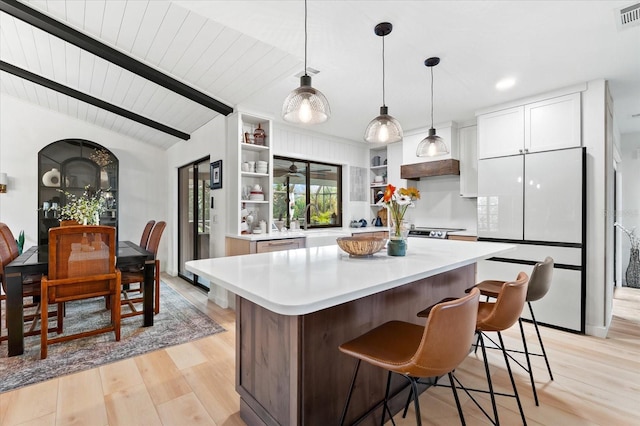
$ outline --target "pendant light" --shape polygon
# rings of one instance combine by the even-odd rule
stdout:
[[[304,74],[300,79],[300,87],[294,90],[288,95],[283,104],[282,113],[283,119],[288,122],[306,124],[318,124],[326,121],[331,115],[330,107],[326,98],[321,92],[311,86],[311,78],[307,73],[307,1],[305,0],[304,27],[304,41],[305,45],[304,56]]]
[[[402,140],[403,136],[403,132],[399,122],[393,117],[388,114],[388,109],[385,103],[385,65],[384,42],[384,37],[392,32],[392,23],[384,22],[376,25],[374,29],[375,34],[382,37],[382,96],[383,104],[380,108],[380,115],[373,119],[368,125],[365,131],[364,138],[366,142],[375,143],[392,143]]]
[[[430,68],[431,74],[431,127],[429,130],[429,135],[419,143],[416,152],[416,156],[421,157],[433,157],[448,154],[448,149],[442,138],[436,135],[436,131],[433,125],[433,67],[439,64],[440,58],[436,57],[432,57],[425,60],[424,65]]]

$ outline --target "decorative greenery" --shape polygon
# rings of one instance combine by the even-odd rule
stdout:
[[[617,222],[613,225],[619,227],[629,238],[630,239],[631,247],[633,250],[638,250],[640,247],[640,237],[638,237],[635,233],[636,228],[635,227],[630,230],[626,228],[622,225]]]
[[[390,184],[388,184],[385,189],[383,197],[379,200],[377,204],[387,206],[391,214],[394,229],[392,237],[403,238],[402,231],[402,222],[405,214],[408,207],[414,207],[414,200],[420,199],[420,191],[416,188],[399,188],[396,192],[396,187]]]
[[[60,190],[66,197],[66,204],[60,208],[60,220],[74,220],[81,224],[90,225],[98,225],[100,216],[106,209],[106,201],[107,195],[101,190],[91,190],[90,186],[86,186],[83,195],[79,197],[66,191]]]
[[[25,230],[21,230],[19,234],[18,238],[16,241],[18,248],[18,253],[22,255],[25,240],[24,231]]]

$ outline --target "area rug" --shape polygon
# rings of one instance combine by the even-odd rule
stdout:
[[[161,308],[159,313],[154,316],[154,327],[142,327],[142,316],[123,318],[121,326],[121,340],[116,342],[113,332],[55,344],[48,346],[48,357],[44,360],[40,360],[40,336],[25,337],[25,354],[7,358],[7,342],[0,344],[0,393],[64,375],[70,374],[163,348],[202,338],[226,330],[200,311],[165,283],[161,283]],[[64,330],[65,334],[99,327],[110,322],[109,311],[105,310],[105,303],[103,298],[67,303]]]

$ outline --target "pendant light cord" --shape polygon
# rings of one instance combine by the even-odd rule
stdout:
[[[306,77],[307,73],[307,0],[305,0],[304,5],[305,5],[304,10],[304,74]]]
[[[430,67],[431,75],[431,128],[433,128],[433,66]]]
[[[386,106],[385,97],[385,47],[384,38],[385,38],[383,35],[382,40],[382,88],[383,106]]]

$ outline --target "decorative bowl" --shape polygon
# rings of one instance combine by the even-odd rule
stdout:
[[[385,246],[385,238],[361,236],[353,236],[351,237],[340,237],[336,239],[337,243],[342,250],[346,252],[352,257],[363,257],[370,256],[379,251]]]

